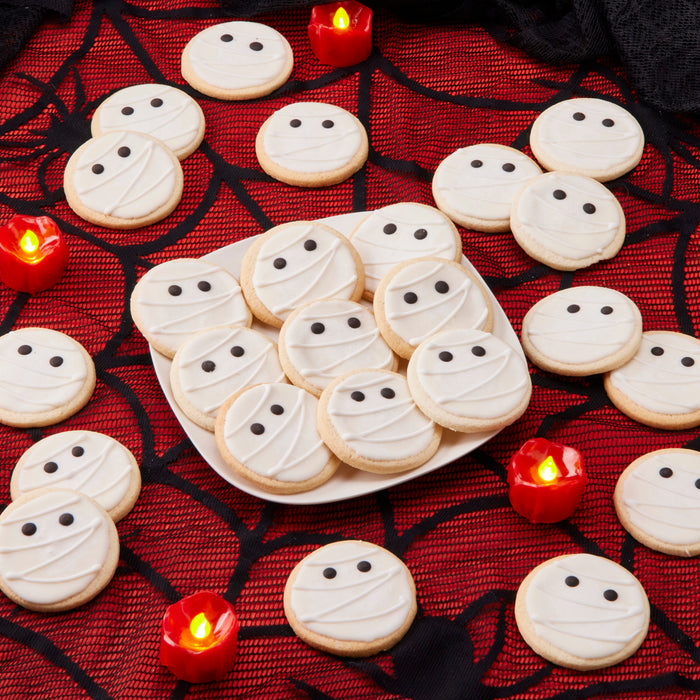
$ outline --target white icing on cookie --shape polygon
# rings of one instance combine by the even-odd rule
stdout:
[[[276,164],[289,170],[304,173],[320,173],[334,171],[347,165],[356,157],[364,142],[362,128],[358,121],[347,111],[334,105],[314,102],[302,102],[287,105],[273,114],[267,123],[263,138],[264,153]]]
[[[356,302],[334,299],[314,302],[300,310],[298,314],[286,322],[284,329],[284,349],[290,362],[304,379],[319,389],[323,389],[333,379],[343,373],[359,368],[393,369],[395,360],[394,355],[381,336],[373,315],[367,308]]]
[[[89,371],[82,346],[70,337],[60,332],[42,328],[27,328],[10,332],[0,337],[0,409],[27,414],[38,414],[53,410],[70,403],[83,392]]]
[[[269,383],[256,386],[242,393],[227,410],[223,426],[224,441],[232,456],[250,470],[264,477],[286,482],[305,481],[317,476],[333,457],[321,440],[316,428],[316,415],[317,399],[306,391],[289,384]]]
[[[402,460],[419,454],[428,447],[433,439],[435,427],[433,422],[419,411],[412,398],[405,378],[392,372],[380,370],[369,370],[350,375],[333,389],[328,402],[328,413],[331,423],[342,440],[361,457],[372,460]]]
[[[455,260],[460,250],[453,226],[449,219],[437,209],[415,203],[406,202],[386,206],[371,213],[355,230],[350,237],[351,242],[362,258],[366,273],[365,288],[374,292],[381,278],[395,265],[406,260],[418,257],[435,256]]]
[[[0,573],[7,587],[18,596],[31,603],[46,605],[57,603],[80,593],[87,588],[105,564],[110,542],[110,519],[90,499],[74,491],[56,490],[41,494],[11,512],[0,517]]]
[[[691,413],[700,409],[700,341],[692,336],[661,331],[643,333],[640,347],[633,359],[621,367],[610,372],[608,376],[612,385],[634,403],[656,413],[676,415]]]
[[[297,571],[291,590],[290,603],[293,614],[304,627],[315,633],[343,641],[369,642],[394,634],[404,626],[413,608],[415,594],[410,575],[404,564],[390,552],[372,544],[358,541],[343,541],[324,546],[306,557]]]
[[[526,609],[537,635],[560,650],[581,659],[598,659],[619,653],[646,629],[649,617],[647,597],[638,580],[623,567],[605,558],[586,554],[576,554],[563,558],[555,559],[538,571],[530,581],[525,598]]]

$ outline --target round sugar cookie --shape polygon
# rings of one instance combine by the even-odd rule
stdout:
[[[198,259],[181,258],[162,263],[148,270],[135,286],[131,295],[130,308],[133,320],[138,329],[156,350],[167,357],[173,357],[180,346],[191,336],[200,331],[217,326],[228,325],[251,326],[252,318],[237,281],[230,273],[218,266]]]
[[[152,224],[168,216],[179,203],[183,188],[183,173],[178,159],[172,151],[152,136],[133,131],[113,131],[89,140],[77,149],[68,160],[64,173],[64,188],[67,201],[72,210],[85,220],[104,227],[116,229],[132,229]]]
[[[593,179],[572,173],[558,172],[548,172],[532,180],[515,196],[511,216],[511,230],[516,241],[529,256],[558,270],[576,270],[615,256],[622,246],[625,236],[625,215],[615,196],[603,185]]]
[[[107,435],[93,431],[73,430],[53,434],[40,440],[25,451],[13,470],[10,485],[12,500],[17,500],[24,495],[45,488],[73,489],[94,499],[116,523],[130,512],[140,493],[141,479],[138,463],[132,453],[118,441]]]
[[[645,592],[638,580],[623,567],[603,557],[580,553],[556,557],[541,564],[531,571],[519,587],[515,602],[515,617],[518,628],[527,644],[539,655],[557,665],[583,671],[611,666],[631,656],[641,645],[647,634],[650,615],[649,603]]]
[[[94,138],[115,131],[134,131],[152,136],[160,141],[173,151],[178,159],[182,160],[192,153],[200,144],[203,138],[205,129],[205,120],[204,115],[198,103],[183,91],[169,85],[157,84],[139,84],[126,87],[114,93],[101,103],[93,116],[91,123],[91,131]]]
[[[29,609],[41,612],[55,612],[73,609],[92,599],[109,583],[116,569],[119,557],[119,539],[114,523],[105,510],[91,498],[75,491],[60,489],[42,489],[25,495],[8,505],[0,516],[0,590],[17,604]]]
[[[371,301],[382,277],[396,264],[413,258],[429,256],[441,257],[456,261],[461,259],[462,245],[459,233],[450,219],[436,208],[413,202],[400,202],[371,212],[355,229],[350,236],[350,241],[360,255],[365,269],[365,298]]]
[[[675,556],[690,557],[700,554],[700,453],[694,450],[679,448],[672,448],[654,451],[643,455],[631,463],[619,477],[614,494],[614,501],[617,514],[624,528],[636,539],[649,548]]]
[[[611,370],[624,364],[632,358],[641,342],[642,332],[642,318],[638,308],[630,298],[618,291],[604,287],[590,286],[581,286],[561,290],[542,299],[530,308],[523,320],[521,337],[523,349],[532,362],[543,369],[562,375],[577,376],[587,376]]]
[[[260,321],[279,328],[294,309],[311,301],[328,298],[360,300],[364,289],[364,271],[360,257],[347,238],[327,225],[316,222],[296,221],[274,227],[256,239],[247,251],[242,261],[240,281],[245,297],[253,313]]]
[[[323,187],[344,181],[363,166],[368,156],[368,138],[362,123],[346,110],[334,105],[315,102],[301,102],[287,105],[275,112],[263,123],[256,137],[255,147],[258,160],[263,170],[272,177],[287,184],[306,187]]]
[[[416,591],[411,573],[402,561],[389,551],[371,543],[355,540],[348,540],[331,543],[315,550],[298,563],[289,576],[284,593],[284,610],[292,629],[305,642],[313,647],[329,653],[352,657],[364,657],[389,649],[403,637],[410,627],[417,612]]]
[[[407,373],[411,393],[420,410],[437,423],[453,430],[466,433],[500,429],[512,423],[526,411],[531,395],[531,382],[526,363],[510,346],[492,334],[473,329],[452,329],[437,333],[420,344],[409,361]]]
[[[370,368],[396,370],[398,366],[398,359],[381,336],[373,315],[365,306],[353,301],[337,299],[314,301],[292,312],[281,328],[279,338],[279,356],[284,369],[291,382],[317,396],[334,378],[353,369]]]
[[[609,398],[618,409],[634,420],[652,427],[673,430],[683,430],[700,425],[700,341],[692,336],[670,331],[649,331],[643,333],[641,343],[636,353],[629,362],[604,375],[604,386]]]
[[[537,160],[548,170],[565,170],[575,172],[603,182],[619,177],[634,168],[640,162],[645,140],[643,130],[637,121],[627,110],[612,102],[596,98],[576,98],[560,102],[548,108],[539,115],[533,124],[530,137],[530,146]]]
[[[493,310],[489,296],[482,282],[471,272],[459,263],[433,257],[426,257],[407,261],[396,266],[382,278],[373,300],[374,311],[380,331],[391,348],[401,357],[408,359],[419,344],[439,331],[454,328],[473,328],[490,332],[493,326]]]
[[[316,427],[317,398],[294,385],[279,383],[266,383],[244,389],[225,400],[218,414],[215,429],[216,442],[221,455],[228,465],[243,477],[271,493],[288,494],[311,490],[328,480],[335,472],[339,464],[338,458],[323,444]]]
[[[318,408],[318,429],[325,443],[343,462],[362,470],[382,474],[388,474],[405,471],[427,462],[437,451],[443,430],[418,409],[412,397],[405,377],[392,371],[359,369],[344,374],[332,381],[322,392]]]
[[[184,78],[192,87],[209,96],[224,100],[246,100],[269,94],[285,83],[293,70],[293,55],[291,47],[284,36],[271,27],[259,23],[244,21],[231,21],[211,26],[195,35],[184,48],[181,59],[181,71]]]
[[[433,176],[432,191],[437,206],[455,222],[465,227],[485,232],[503,232],[509,230],[512,203],[517,192],[528,182],[543,172],[534,161],[518,150],[498,144],[483,143],[459,149],[446,157],[438,166]]]
[[[73,415],[88,402],[94,390],[96,379],[94,362],[83,346],[66,334],[46,328],[29,327],[10,332],[0,337],[0,423],[17,427],[37,427],[55,424]]]
[[[261,383],[285,382],[286,378],[278,356],[276,344],[263,334],[246,327],[227,326],[209,329],[191,336],[178,350],[173,359],[170,370],[170,382],[175,400],[189,418],[208,431],[214,431],[218,410],[228,397],[246,387]]]

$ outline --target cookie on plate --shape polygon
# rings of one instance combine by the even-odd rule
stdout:
[[[269,94],[285,83],[292,71],[293,65],[292,49],[284,36],[271,27],[259,23],[243,21],[231,21],[211,26],[195,35],[184,48],[181,60],[181,72],[187,82],[202,93],[223,100],[246,100]]]
[[[398,366],[398,359],[381,336],[372,313],[363,305],[349,300],[331,299],[312,302],[292,312],[281,328],[279,338],[279,357],[285,372],[293,383],[317,396],[334,378],[353,369],[370,368],[396,370]]]
[[[140,493],[141,481],[139,466],[130,450],[110,436],[93,431],[73,430],[53,434],[44,438],[33,445],[24,452],[13,470],[10,485],[12,500],[17,500],[24,495],[40,489],[55,488],[78,491],[95,500],[116,523],[130,512]]]
[[[366,132],[360,121],[346,110],[334,105],[315,102],[302,102],[290,104],[273,113],[262,125],[256,137],[255,147],[258,160],[263,170],[272,177],[287,184],[306,187],[321,187],[339,183],[350,177],[364,165],[368,155],[368,140]]]
[[[390,347],[401,357],[408,358],[422,341],[441,330],[455,328],[473,328],[490,332],[493,326],[493,310],[489,295],[479,278],[459,263],[435,257],[426,257],[407,261],[399,264],[383,277],[376,291],[373,302],[375,316],[380,330]]]
[[[465,227],[485,232],[501,232],[509,230],[511,207],[516,193],[528,182],[543,172],[534,161],[518,150],[498,144],[483,143],[459,149],[446,157],[438,166],[433,176],[432,191],[437,206],[455,222]]]
[[[603,182],[619,177],[632,169],[639,163],[644,147],[644,133],[638,122],[627,110],[612,102],[596,98],[576,98],[560,102],[548,108],[539,115],[533,124],[530,137],[530,145],[537,160],[548,170],[566,170],[590,177]]]
[[[55,424],[73,415],[88,402],[95,388],[96,377],[94,362],[83,346],[66,334],[51,329],[30,327],[13,331],[0,337],[0,423],[17,427],[37,427]]]
[[[516,241],[529,256],[558,270],[576,270],[615,256],[622,246],[625,236],[625,215],[615,196],[603,185],[591,178],[559,171],[546,173],[532,180],[516,195],[511,214],[511,229]]]
[[[641,645],[647,634],[650,615],[649,603],[645,592],[638,580],[625,568],[603,557],[580,553],[556,557],[541,564],[531,571],[519,587],[515,603],[515,617],[518,628],[524,639],[535,652],[557,665],[584,671],[611,666],[631,656]]]
[[[348,540],[331,543],[315,550],[298,563],[289,576],[284,593],[284,610],[292,629],[305,642],[313,647],[329,653],[353,657],[365,657],[391,648],[405,635],[414,620],[417,610],[415,585],[410,572],[403,562],[389,551],[371,543],[357,540]]]
[[[577,376],[586,376],[611,370],[624,364],[632,358],[641,343],[642,333],[642,318],[638,308],[629,297],[613,289],[595,286],[581,286],[561,290],[545,297],[530,308],[523,320],[521,337],[523,349],[532,362],[543,369],[562,375]]]

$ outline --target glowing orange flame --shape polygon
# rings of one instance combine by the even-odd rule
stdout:
[[[553,458],[549,456],[537,466],[537,470],[538,476],[543,482],[548,483],[554,481],[558,476],[558,470]]]
[[[204,614],[205,613],[199,613],[194,617],[190,623],[190,631],[193,636],[196,639],[201,641],[208,637],[211,632],[211,624]]]
[[[349,26],[350,20],[349,16],[346,10],[341,6],[336,12],[333,18],[333,25],[338,29],[345,29]]]
[[[33,256],[38,250],[40,241],[36,233],[30,230],[26,230],[24,235],[20,240],[20,248],[28,255]]]

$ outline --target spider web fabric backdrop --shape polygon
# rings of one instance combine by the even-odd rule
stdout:
[[[625,533],[615,515],[611,494],[620,471],[644,452],[667,447],[699,447],[700,431],[666,432],[649,429],[623,416],[607,399],[600,378],[561,378],[530,366],[535,391],[526,415],[475,452],[418,480],[339,504],[298,507],[264,502],[232,487],[207,466],[186,437],[162,394],[144,340],[131,321],[127,303],[135,282],[150,266],[177,257],[197,257],[285,222],[367,210],[406,200],[433,204],[429,182],[438,163],[458,147],[485,141],[515,146],[529,154],[528,137],[533,120],[547,106],[571,96],[600,96],[625,106],[642,125],[648,142],[640,164],[630,174],[609,184],[625,210],[628,231],[624,247],[614,259],[574,273],[559,273],[527,257],[508,234],[484,234],[460,228],[465,254],[489,283],[518,334],[525,311],[544,295],[572,285],[607,285],[630,295],[642,312],[645,330],[673,330],[695,335],[700,318],[698,281],[700,129],[687,118],[664,115],[639,102],[618,68],[603,62],[551,67],[493,39],[479,27],[408,25],[384,13],[375,14],[374,53],[361,66],[331,70],[314,59],[307,40],[308,7],[254,18],[283,32],[294,48],[295,66],[289,82],[272,96],[248,102],[223,102],[203,96],[184,84],[179,71],[181,49],[196,32],[228,16],[203,2],[185,4],[108,0],[78,3],[69,24],[47,23],[3,72],[0,85],[0,221],[18,213],[53,216],[67,235],[72,261],[60,284],[34,297],[0,287],[0,333],[27,326],[47,326],[71,334],[89,350],[97,366],[97,389],[87,406],[74,417],[51,428],[23,430],[0,426],[0,502],[8,503],[10,471],[24,450],[43,436],[67,429],[91,429],[112,435],[133,451],[142,466],[143,488],[134,510],[118,524],[122,558],[113,580],[95,600],[72,612],[51,615],[29,612],[0,597],[0,698],[411,698],[429,700],[484,698],[694,697],[700,687],[700,579],[697,562],[652,552]],[[155,225],[131,231],[106,230],[83,221],[66,206],[61,177],[69,154],[90,137],[89,120],[97,105],[114,90],[138,82],[167,82],[197,98],[208,120],[204,144],[184,162],[184,196],[175,213]],[[607,556],[631,570],[643,584],[652,605],[648,638],[633,657],[612,668],[584,674],[556,667],[531,652],[516,630],[513,613],[515,590],[528,571],[549,557],[582,551]],[[312,649],[294,636],[283,614],[282,590],[295,563],[318,545],[342,538],[358,538],[381,544],[405,560],[416,581],[419,616],[405,638],[391,652],[360,660],[337,658]],[[368,165],[349,181],[324,189],[298,189],[272,180],[260,169],[253,150],[256,131],[269,114],[290,102],[331,101],[357,115],[370,134]],[[193,686],[173,678],[158,662],[160,620],[167,605],[202,588],[219,592],[234,604],[242,625],[239,657],[233,671],[220,683]],[[522,443],[536,434],[580,449],[591,477],[582,505],[570,520],[556,525],[533,525],[516,515],[507,501],[505,464]]]

